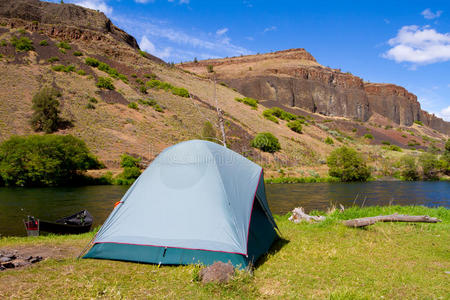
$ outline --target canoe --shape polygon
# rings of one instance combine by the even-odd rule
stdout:
[[[57,220],[53,222],[44,220],[36,219],[33,217],[28,217],[28,220],[24,222],[27,230],[28,235],[39,235],[40,231],[57,234],[79,234],[87,232],[90,230],[93,222],[93,217],[87,210],[83,210],[73,215],[62,218]]]

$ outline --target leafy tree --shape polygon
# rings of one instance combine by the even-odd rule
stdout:
[[[414,181],[419,179],[419,175],[417,169],[416,158],[410,155],[404,155],[400,160],[399,164],[400,162],[401,175],[404,179],[405,180],[410,181]]]
[[[82,177],[84,170],[101,168],[103,166],[93,154],[91,154],[85,143],[81,140],[70,135],[63,136],[57,135],[33,135],[28,137],[14,136],[0,144],[0,176],[6,185],[11,186],[54,186],[66,184],[74,184]]]
[[[122,154],[124,155],[121,155],[121,159],[120,166],[123,168],[139,167],[139,162],[140,164],[141,160],[140,158],[136,158],[132,156],[126,154]]]
[[[439,161],[436,157],[436,156],[430,153],[422,153],[420,157],[419,158],[419,162],[422,168],[423,178],[426,179],[433,180],[438,179],[438,174],[440,170],[441,165]]]
[[[251,141],[251,146],[255,148],[259,149],[265,152],[273,153],[279,151],[281,148],[280,144],[277,138],[272,134],[271,133],[265,132],[266,133],[261,133],[257,134],[255,138]]]
[[[343,182],[358,181],[366,181],[370,176],[370,171],[361,155],[355,150],[351,148],[345,146],[336,149],[332,152],[327,159],[327,164],[329,168],[329,175],[333,177],[339,177]]]
[[[34,96],[32,100],[32,105],[33,113],[31,119],[31,125],[35,131],[43,131],[47,133],[51,133],[57,130],[59,123],[61,120],[59,116],[59,108],[60,104],[58,98],[61,94],[54,89],[49,87],[44,87],[36,94]]]
[[[125,154],[121,155],[121,160],[120,164],[123,169],[123,172],[118,175],[115,179],[114,182],[115,184],[124,185],[130,185],[140,176],[141,172],[139,165],[141,161],[141,159]]]
[[[218,141],[216,139],[217,134],[216,131],[211,123],[212,122],[207,121],[206,123],[205,121],[202,131],[202,139],[205,140],[213,142],[214,142]]]

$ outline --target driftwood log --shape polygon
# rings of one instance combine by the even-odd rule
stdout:
[[[344,224],[349,227],[363,227],[371,225],[377,222],[415,222],[436,223],[442,221],[438,219],[433,217],[425,216],[427,215],[421,216],[414,216],[406,215],[392,214],[394,215],[377,216],[373,217],[369,217],[354,219],[345,221]]]
[[[302,221],[311,222],[316,221],[321,221],[325,220],[325,217],[323,216],[312,216],[305,213],[302,207],[296,207],[292,212],[292,214],[290,218],[289,216],[289,220],[295,223],[299,223]]]

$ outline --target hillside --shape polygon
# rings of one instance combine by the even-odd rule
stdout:
[[[329,69],[324,70],[309,53],[303,50],[287,51],[283,53],[268,54],[262,57],[272,56],[267,63],[258,56],[220,60],[180,66],[188,70],[166,64],[162,60],[140,50],[134,38],[118,28],[103,13],[69,4],[58,4],[29,0],[8,1],[0,0],[0,106],[0,142],[13,135],[25,135],[33,133],[30,123],[32,97],[44,86],[51,86],[61,92],[61,113],[71,126],[58,130],[57,134],[71,134],[83,139],[109,170],[118,170],[120,154],[126,153],[143,158],[146,165],[164,148],[184,140],[201,138],[205,122],[217,120],[214,96],[214,85],[204,66],[212,63],[221,81],[229,84],[217,84],[217,97],[220,108],[225,112],[225,124],[229,147],[262,165],[269,177],[283,174],[295,176],[313,176],[326,174],[325,157],[337,146],[348,144],[364,153],[377,170],[381,170],[384,164],[400,153],[382,149],[382,140],[405,148],[426,149],[433,145],[441,149],[448,135],[428,127],[409,123],[400,118],[400,123],[390,120],[381,112],[371,110],[369,94],[360,78]],[[286,70],[299,74],[298,65],[307,71],[302,75],[321,80],[326,88],[318,91],[309,107],[306,98],[276,83],[288,86],[293,78]],[[264,118],[262,114],[265,108],[281,105],[288,111],[308,118],[302,134],[290,130],[282,120],[278,124]],[[280,141],[282,150],[274,154],[263,153],[250,147],[250,141],[258,132],[272,132]],[[184,97],[169,88],[161,89],[148,87],[147,93],[142,93],[142,83],[155,79],[189,91],[191,97]],[[245,95],[262,99],[256,109],[234,100]],[[109,77],[109,71],[115,90],[102,89],[95,85],[100,77]],[[34,49],[26,52],[14,46],[14,38],[30,40]],[[103,69],[86,64],[87,57],[103,62]],[[436,128],[440,121],[432,118],[424,123]],[[151,100],[155,101],[164,111],[156,111],[153,105],[144,105]],[[323,143],[327,136],[333,139],[334,145]],[[277,59],[279,68],[269,71]],[[314,84],[306,80],[304,85],[314,88]],[[363,138],[366,133],[373,134],[373,139]],[[266,76],[268,80],[262,84],[261,76]],[[249,73],[261,74],[253,77]]]

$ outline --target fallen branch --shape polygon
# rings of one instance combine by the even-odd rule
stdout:
[[[313,221],[321,221],[325,220],[325,217],[323,216],[312,216],[305,213],[302,207],[297,207],[299,208],[294,208],[292,212],[292,216],[288,218],[290,219],[289,220],[295,223],[298,223],[302,221],[312,222]]]
[[[436,223],[442,221],[434,217],[424,216],[419,216],[401,215],[397,214],[390,215],[370,217],[361,218],[349,220],[345,221],[344,224],[349,227],[363,227],[371,225],[377,222],[413,222]]]

